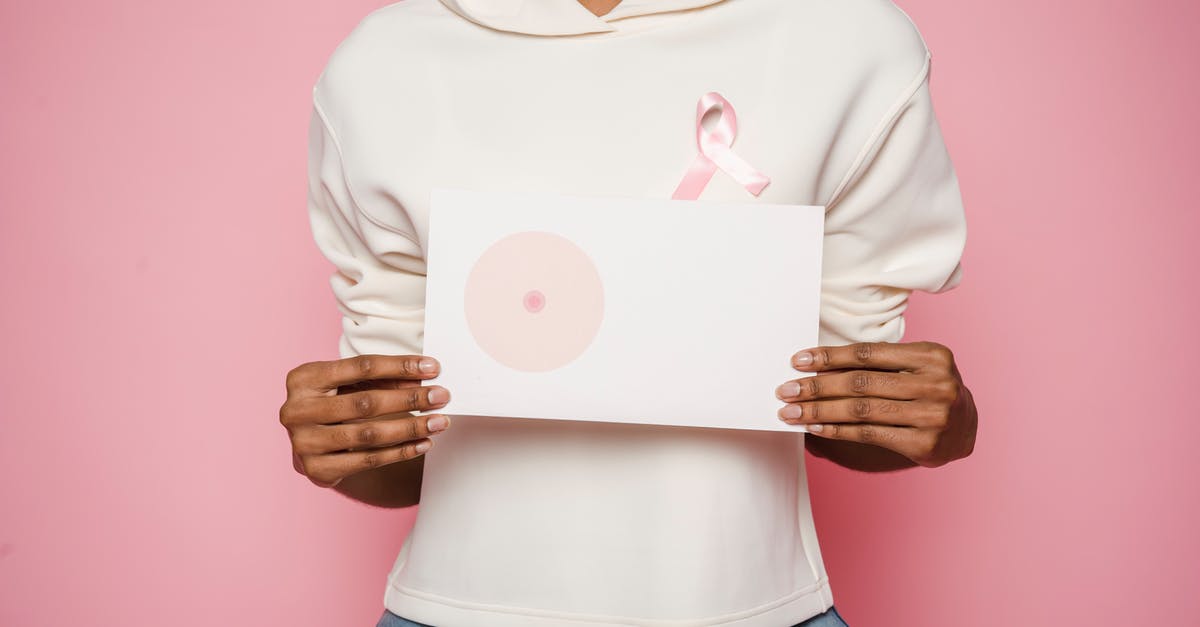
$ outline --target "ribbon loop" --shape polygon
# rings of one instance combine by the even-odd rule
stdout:
[[[696,200],[718,167],[723,170],[756,197],[771,180],[731,150],[731,145],[737,133],[736,113],[731,103],[714,90],[703,95],[697,104],[696,133],[699,152],[673,194],[672,199]],[[720,115],[712,131],[705,129],[702,120],[712,109],[719,109]]]

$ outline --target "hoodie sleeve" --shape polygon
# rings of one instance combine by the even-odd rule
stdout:
[[[966,237],[964,209],[956,176],[935,115],[929,87],[930,60],[927,54],[924,67],[882,120],[826,206],[825,235],[823,246],[820,345],[837,345],[863,341],[900,342],[905,332],[903,313],[912,290],[940,293],[957,287],[962,275],[961,259]]]
[[[319,102],[314,98],[309,131],[308,156],[308,212],[315,243],[322,254],[335,268],[329,279],[338,309],[342,314],[342,333],[337,347],[342,358],[363,354],[420,354],[423,336],[425,275],[423,255],[415,235],[379,224],[359,210],[345,175],[339,142]]]

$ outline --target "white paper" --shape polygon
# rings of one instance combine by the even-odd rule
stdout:
[[[448,388],[452,398],[440,414],[559,419],[788,431],[800,430],[776,417],[784,403],[774,395],[777,385],[806,375],[790,366],[793,353],[817,345],[824,209],[816,206],[475,191],[439,188],[432,191],[427,263],[424,353],[439,359],[443,369],[435,382]]]

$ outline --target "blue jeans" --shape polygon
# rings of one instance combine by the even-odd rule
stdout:
[[[835,607],[831,607],[827,611],[797,624],[792,627],[849,627],[838,613]],[[385,609],[376,627],[433,627],[403,618]]]

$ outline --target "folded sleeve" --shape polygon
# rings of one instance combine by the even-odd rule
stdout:
[[[320,252],[335,267],[329,279],[336,304],[342,315],[342,333],[338,342],[339,355],[343,358],[362,354],[420,354],[423,339],[425,268],[422,250],[415,235],[371,219],[358,205],[345,174],[342,147],[325,112],[315,97],[310,121],[308,151],[308,210],[313,236]]]
[[[899,342],[904,334],[904,312],[912,290],[940,293],[958,286],[962,273],[961,261],[966,235],[964,209],[957,179],[935,115],[929,87],[929,57],[923,69],[886,114],[826,206],[823,246],[820,345],[837,345],[863,341]]]

